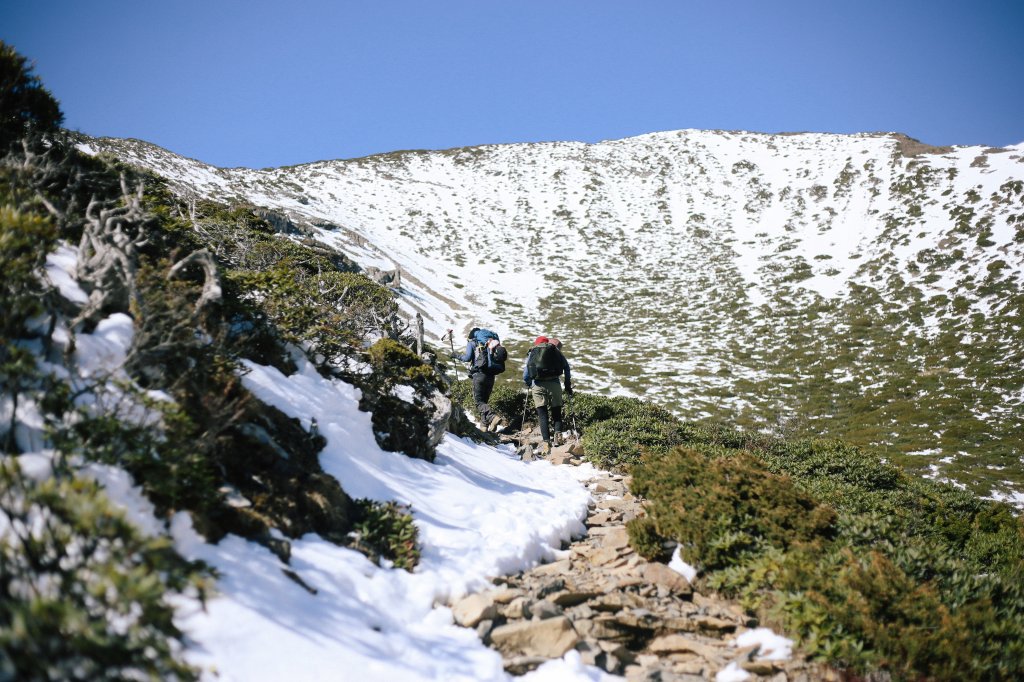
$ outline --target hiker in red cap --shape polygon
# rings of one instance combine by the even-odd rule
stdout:
[[[549,416],[556,436],[562,431],[563,388],[559,381],[559,377],[564,375],[564,395],[572,398],[571,374],[569,364],[560,350],[561,342],[542,335],[536,338],[533,347],[528,354],[523,374],[524,383],[532,395],[538,417],[542,439],[541,455],[549,455],[552,444],[552,435],[549,426]]]

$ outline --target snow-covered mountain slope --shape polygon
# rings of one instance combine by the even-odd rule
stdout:
[[[686,130],[593,144],[547,143],[404,152],[276,169],[218,169],[138,141],[99,139],[84,143],[93,152],[107,151],[166,176],[179,191],[281,209],[363,265],[402,269],[405,309],[420,309],[432,332],[478,324],[494,327],[520,352],[538,332],[562,337],[581,389],[636,394],[669,407],[687,418],[716,418],[753,428],[780,428],[795,433],[844,437],[932,475],[948,476],[986,494],[1009,495],[1024,488],[1021,439],[1024,420],[1024,144],[1003,149],[929,147],[899,135],[762,134]]]

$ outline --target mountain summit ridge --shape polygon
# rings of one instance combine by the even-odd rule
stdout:
[[[847,438],[930,475],[950,477],[985,494],[1011,496],[1024,489],[1019,432],[1024,415],[1022,271],[1024,266],[1024,144],[1002,148],[929,146],[899,134],[760,133],[682,130],[596,143],[560,142],[491,145],[436,151],[413,151],[263,170],[213,168],[144,143],[106,139],[86,140],[83,149],[108,152],[164,175],[178,192],[263,206],[285,213],[319,239],[346,253],[360,265],[402,270],[404,309],[422,311],[431,333],[473,322],[499,328],[504,338],[527,340],[543,330],[567,339],[576,372],[591,390],[628,393],[653,400],[690,419],[725,419],[748,428]]]

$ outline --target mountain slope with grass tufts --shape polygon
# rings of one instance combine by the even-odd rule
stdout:
[[[979,494],[1024,501],[1021,428],[1024,412],[1024,144],[1001,149],[928,146],[898,134],[769,134],[686,130],[593,144],[562,142],[403,152],[275,169],[218,169],[136,140],[88,139],[81,148],[111,154],[158,172],[182,193],[246,202],[274,209],[364,266],[401,270],[404,307],[422,311],[432,332],[474,321],[497,327],[518,353],[537,332],[554,332],[565,340],[583,386],[592,390],[645,397],[688,419],[713,418],[754,430],[846,438],[921,474],[953,480]]]

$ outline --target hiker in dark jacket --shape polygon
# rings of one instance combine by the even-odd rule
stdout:
[[[546,455],[550,452],[552,444],[551,426],[556,436],[562,431],[563,388],[559,380],[559,376],[564,376],[564,396],[571,398],[573,393],[570,366],[561,351],[561,342],[556,339],[538,335],[527,357],[523,373],[523,380],[532,395],[538,417],[542,439],[541,454]]]
[[[495,382],[495,376],[488,373],[474,361],[477,342],[474,337],[479,328],[474,327],[469,333],[464,355],[452,354],[451,359],[471,363],[469,375],[473,383],[474,402],[483,424],[485,431],[496,431],[502,426],[501,417],[495,413],[488,404]]]

